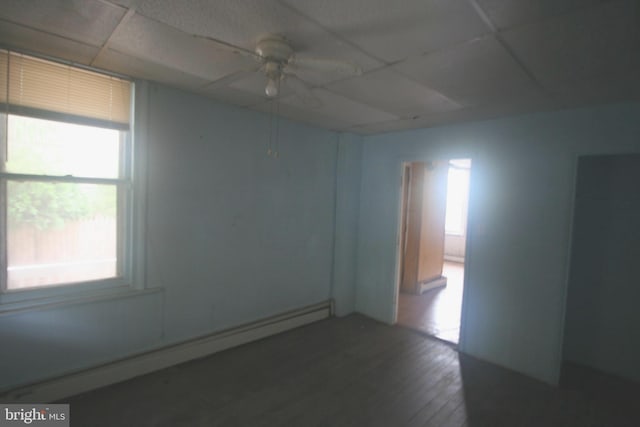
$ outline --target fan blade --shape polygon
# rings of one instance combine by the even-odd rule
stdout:
[[[236,81],[246,77],[255,72],[259,71],[263,67],[260,65],[254,65],[256,66],[244,68],[233,72],[215,81],[207,86],[209,88],[217,88],[217,87],[230,85]]]
[[[248,57],[261,62],[262,58],[256,53],[252,51],[239,46],[234,45],[230,43],[217,39],[207,36],[200,35],[196,34],[192,34],[192,37],[199,39],[210,41],[222,46],[224,48],[229,50],[234,53],[238,54],[245,57]]]
[[[362,69],[358,66],[350,62],[335,59],[311,58],[300,57],[293,55],[289,60],[287,65],[299,68],[307,68],[317,70],[319,71],[334,72],[340,73],[346,75],[362,75]]]
[[[285,79],[285,81],[304,105],[310,108],[315,108],[319,107],[323,104],[310,89],[305,82],[298,78],[295,74],[287,73]]]

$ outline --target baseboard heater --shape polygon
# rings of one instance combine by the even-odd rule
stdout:
[[[60,377],[22,387],[0,394],[0,400],[4,403],[43,403],[56,401],[77,394],[123,381],[192,360],[200,358],[253,341],[283,332],[330,317],[334,313],[332,300],[321,303],[284,313],[205,336],[122,359],[106,364],[73,373]]]

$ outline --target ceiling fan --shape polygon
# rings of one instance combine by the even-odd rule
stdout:
[[[204,37],[231,49],[235,53],[249,57],[259,62],[258,66],[247,71],[260,71],[267,77],[267,81],[264,92],[269,99],[276,99],[280,93],[280,89],[282,82],[292,89],[305,105],[312,107],[320,106],[320,101],[313,93],[305,82],[299,78],[298,74],[307,70],[332,73],[347,76],[356,76],[362,74],[361,68],[352,62],[336,59],[318,58],[299,56],[285,37],[275,34],[268,34],[259,38],[253,51],[208,37]]]
[[[293,90],[306,98],[312,95],[305,83],[296,74],[299,70],[308,69],[324,72],[334,72],[346,75],[359,75],[363,72],[358,66],[349,62],[335,59],[307,58],[297,56],[291,46],[282,36],[270,34],[259,39],[256,45],[255,52],[262,65],[261,69],[269,80],[264,90],[267,97],[271,98],[278,97],[280,82],[288,83]]]
[[[279,98],[281,83],[288,85],[304,105],[313,108],[319,107],[322,103],[314,94],[306,83],[298,77],[298,73],[308,70],[338,74],[345,76],[356,76],[362,74],[361,68],[355,64],[345,60],[298,56],[287,39],[281,35],[275,34],[268,34],[258,39],[253,51],[220,40],[205,36],[194,35],[194,37],[202,38],[212,41],[237,54],[251,58],[260,64],[247,70],[240,70],[229,77],[233,79],[245,72],[261,72],[268,78],[264,91],[266,97],[275,102],[271,102],[271,116],[269,132],[267,155],[278,159],[279,123],[277,119],[279,115]],[[228,78],[223,78],[228,82]]]

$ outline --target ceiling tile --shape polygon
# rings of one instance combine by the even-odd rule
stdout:
[[[319,106],[310,109],[304,101],[294,94],[281,100],[279,107],[270,102],[266,102],[252,107],[261,111],[272,112],[272,108],[278,108],[280,114],[293,120],[297,120],[334,130],[341,129],[360,124],[398,119],[390,114],[353,101],[323,89],[312,89],[313,95],[319,100]]]
[[[613,74],[591,78],[578,80],[566,85],[559,85],[554,88],[554,96],[565,108],[588,105],[626,101],[640,101],[640,79],[638,79],[640,71],[636,70],[635,72],[630,72],[619,74]]]
[[[488,29],[467,0],[406,0],[392,4],[387,0],[283,0],[304,15],[311,17],[329,30],[336,33],[375,56],[386,61],[391,62],[459,43],[487,33]]]
[[[542,97],[534,83],[516,62],[493,36],[486,36],[454,47],[418,57],[413,57],[394,66],[400,72],[440,92],[454,101],[467,106],[507,102],[524,98]]]
[[[212,41],[200,38],[195,38],[174,28],[139,15],[135,14],[112,35],[109,46],[129,55],[164,65],[212,81],[239,70],[255,67],[256,63],[252,60],[234,53],[230,50]]]
[[[206,80],[163,65],[130,56],[112,49],[104,49],[93,64],[97,67],[130,76],[159,82],[173,86],[192,90],[201,88],[209,82]]]
[[[306,19],[296,12],[274,0],[245,0],[241,1],[227,0],[214,2],[207,0],[194,0],[189,3],[189,7],[185,8],[183,4],[174,0],[141,0],[136,9],[139,13],[158,21],[166,23],[187,33],[205,36],[248,49],[253,50],[258,39],[262,36],[272,33],[283,35],[289,40],[299,56],[331,58],[351,61],[366,71],[382,66],[381,62],[374,59],[336,37],[311,20]],[[309,72],[302,75],[304,79],[319,85],[343,77],[329,73],[313,73]]]
[[[428,113],[443,112],[459,109],[460,105],[448,99],[441,94],[433,90],[407,78],[388,68],[375,71],[360,77],[351,78],[328,85],[329,89],[352,99],[398,116],[406,117]]]
[[[298,16],[293,16],[274,1],[254,0],[237,1],[233,0],[220,0],[213,2],[209,0],[190,0],[188,9],[181,3],[174,0],[140,0],[136,9],[138,13],[158,21],[163,22],[189,33],[211,37],[252,50],[258,37],[265,33],[281,33],[285,30],[297,30],[305,24]]]
[[[98,47],[88,45],[53,35],[48,34],[18,25],[0,19],[0,40],[6,45],[19,49],[23,49],[51,56],[84,64],[88,66],[99,51]]]
[[[231,52],[227,46],[194,35],[205,36],[253,50],[257,38],[269,32],[286,36],[300,57],[338,58],[356,63],[365,70],[364,76],[346,78],[338,73],[301,70],[297,72],[321,103],[312,106],[285,84],[281,91],[280,116],[330,129],[369,133],[424,127],[598,103],[640,100],[640,4],[635,0],[405,0],[391,4],[388,0],[193,0],[187,4],[173,0],[0,0],[0,40],[4,44],[94,66],[198,92],[224,102],[268,112],[273,104],[264,102],[265,75],[254,72],[257,62]],[[473,5],[478,5],[501,31],[492,35]],[[121,22],[128,6],[137,10],[126,22]],[[553,100],[540,93],[540,86]],[[107,38],[110,44],[100,51]]]
[[[515,53],[541,83],[552,91],[562,86],[575,84],[579,80],[592,79],[598,76],[605,76],[613,73],[619,74],[629,70],[639,70],[640,56],[639,23],[635,0],[605,3],[600,6],[583,9],[576,13],[559,16],[545,21],[516,28],[503,33],[504,40],[509,44]]]
[[[431,127],[459,123],[487,120],[501,117],[505,117],[526,114],[541,111],[547,111],[557,108],[548,104],[544,105],[532,105],[525,106],[523,105],[517,107],[511,106],[484,106],[470,107],[447,113],[435,114],[414,119],[406,119],[355,126],[348,129],[349,131],[357,133],[370,134]]]
[[[218,86],[213,86],[202,89],[203,93],[204,93],[219,101],[242,107],[259,104],[265,102],[265,97],[224,85],[220,85]]]
[[[249,93],[261,98],[261,101],[266,101],[265,90],[268,80],[265,74],[260,71],[247,73],[242,77],[229,84],[229,87]],[[292,90],[284,81],[280,87],[280,97],[286,97],[294,92]]]
[[[40,30],[44,32],[68,38],[95,46],[102,46],[116,27],[126,12],[124,8],[98,0],[3,0],[0,10],[0,18]]]
[[[407,119],[401,119],[393,121],[383,122],[352,127],[347,129],[348,131],[363,134],[375,134],[400,131],[405,130],[427,128],[435,126],[449,124],[461,121],[463,121],[458,118],[462,116],[466,117],[466,114],[461,114],[462,109],[454,114],[439,114],[429,118]]]
[[[128,8],[135,7],[139,0],[105,0],[111,3],[117,5],[123,6]]]
[[[320,105],[314,108],[309,108],[304,100],[295,95],[283,100],[283,102],[299,109],[313,111],[328,117],[333,117],[352,125],[366,123],[395,119],[395,115],[389,113],[358,102],[327,90],[318,88],[312,90],[313,95],[318,99]]]
[[[453,112],[450,114],[436,114],[422,118],[420,124],[424,127],[438,126],[448,124],[477,121],[528,114],[541,111],[548,111],[556,109],[558,107],[550,102],[521,102],[516,104],[516,103],[496,105],[487,105],[470,107]]]
[[[476,0],[478,4],[495,26],[500,29],[504,29],[518,25],[534,22],[553,16],[569,12],[581,8],[601,3],[608,0],[538,0],[534,1],[530,0]]]

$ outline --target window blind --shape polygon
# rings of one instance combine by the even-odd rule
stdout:
[[[128,130],[130,115],[131,82],[115,77],[10,51],[0,50],[0,101],[10,113],[36,116],[61,118],[66,115],[67,120],[93,122],[105,126]]]

